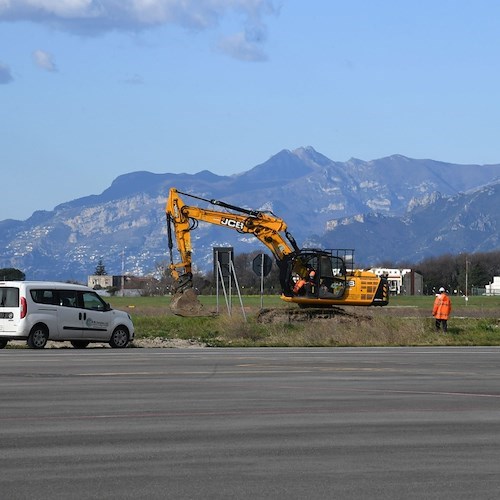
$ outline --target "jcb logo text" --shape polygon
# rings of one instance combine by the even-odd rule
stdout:
[[[243,230],[244,226],[242,222],[232,219],[225,218],[221,218],[221,225],[223,225],[240,230]]]

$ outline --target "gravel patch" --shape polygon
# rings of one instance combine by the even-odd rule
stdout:
[[[169,339],[158,337],[153,338],[145,338],[135,339],[129,346],[129,348],[206,348],[207,345],[194,340],[174,339]],[[48,341],[46,345],[45,349],[74,349],[70,342],[62,342]],[[112,349],[108,343],[90,343],[86,349],[98,348],[103,349]],[[18,348],[27,348],[26,341],[10,341],[8,346]]]
[[[145,348],[206,348],[207,345],[194,340],[176,339],[170,339],[159,337],[154,338],[142,339],[136,339],[132,342],[134,347]]]

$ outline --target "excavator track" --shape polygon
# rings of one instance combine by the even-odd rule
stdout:
[[[317,321],[328,320],[340,316],[360,319],[360,315],[349,312],[340,307],[332,307],[328,308],[283,308],[261,309],[257,315],[257,322],[262,323],[291,323]]]

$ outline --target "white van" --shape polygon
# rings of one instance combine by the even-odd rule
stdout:
[[[106,342],[115,348],[125,348],[134,337],[134,328],[130,315],[125,312],[113,309],[93,290],[85,286],[55,282],[31,281],[0,281],[0,348],[4,348],[10,340],[26,340],[29,347],[37,349],[44,348],[48,340],[55,341],[70,341],[75,348],[86,348],[90,342]]]

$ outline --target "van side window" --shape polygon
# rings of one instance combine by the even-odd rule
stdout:
[[[58,305],[59,303],[56,297],[56,291],[48,289],[32,289],[30,293],[32,298],[34,302],[43,304]]]
[[[103,311],[105,310],[105,303],[99,296],[99,295],[94,292],[82,292],[83,307],[86,309],[96,310]]]
[[[59,303],[61,306],[70,307],[77,307],[77,291],[69,290],[60,290],[59,293]]]

